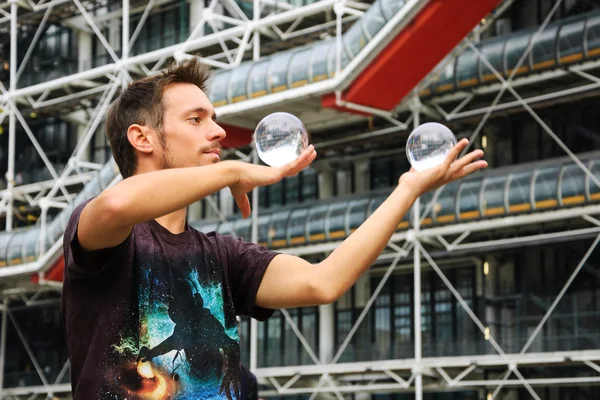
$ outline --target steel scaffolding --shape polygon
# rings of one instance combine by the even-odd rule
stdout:
[[[394,234],[379,261],[392,260],[346,338],[330,360],[322,360],[310,345],[286,310],[280,310],[315,365],[258,368],[257,321],[251,321],[250,367],[269,388],[263,395],[268,396],[333,394],[339,399],[354,393],[411,392],[420,400],[425,391],[467,389],[486,390],[488,400],[496,398],[504,387],[524,387],[534,399],[541,399],[535,388],[550,385],[599,383],[600,375],[544,378],[526,378],[521,371],[532,366],[545,365],[551,368],[578,365],[599,373],[600,350],[530,353],[531,346],[600,240],[600,204],[434,227],[421,226],[444,187],[435,193],[422,214],[412,213],[413,228]],[[85,8],[89,3],[78,0],[9,0],[0,10],[0,24],[10,24],[10,86],[0,88],[0,123],[8,116],[9,127],[7,188],[1,192],[0,212],[6,216],[6,232],[13,229],[13,203],[17,199],[40,209],[41,243],[46,243],[45,234],[49,209],[66,209],[74,200],[73,188],[89,181],[101,165],[86,160],[85,153],[99,129],[107,110],[118,91],[136,76],[151,75],[160,70],[168,59],[183,59],[200,49],[220,49],[212,54],[205,54],[202,61],[216,68],[235,69],[246,58],[260,60],[265,37],[286,42],[308,33],[334,29],[337,40],[337,75],[320,82],[217,108],[220,118],[247,119],[255,110],[331,92],[338,92],[355,77],[357,69],[365,67],[385,42],[385,38],[408,24],[409,17],[426,5],[428,1],[409,1],[412,8],[405,8],[344,69],[340,66],[342,22],[352,21],[364,12],[369,4],[345,0],[324,0],[300,7],[271,0],[253,0],[253,18],[249,19],[234,0],[211,0],[184,42],[136,56],[129,54],[145,21],[158,0],[134,9],[124,0],[122,9],[106,17],[121,22],[123,32],[120,56],[98,27],[97,19]],[[595,239],[519,352],[511,353],[502,348],[494,337],[496,333],[479,318],[452,284],[431,254],[441,249],[450,254],[556,240],[575,240],[582,237]],[[599,89],[600,79],[588,72],[599,65],[593,62],[519,79],[504,79],[473,44],[479,34],[515,1],[507,1],[458,46],[446,63],[470,48],[494,72],[500,83],[423,100],[416,95],[403,101],[395,111],[369,110],[389,121],[390,125],[378,133],[369,132],[356,136],[362,138],[375,134],[389,135],[418,125],[422,115],[436,115],[447,121],[482,117],[470,138],[473,143],[493,114],[522,106],[598,187],[600,182],[539,116],[534,109],[537,103],[568,98],[574,94]],[[85,31],[96,36],[113,60],[108,64],[31,86],[18,88],[18,79],[35,46],[35,38],[19,66],[17,60],[17,41],[20,10],[41,15],[40,33],[52,12],[68,6],[86,23]],[[342,363],[338,362],[390,276],[396,271],[398,263],[412,259],[414,274],[414,359]],[[0,398],[33,398],[38,394],[67,397],[71,386],[60,382],[68,371],[68,360],[54,383],[47,380],[10,310],[14,300],[33,306],[41,291],[60,291],[42,280],[43,285],[6,290],[2,293],[0,346]],[[452,293],[495,353],[454,357],[423,357],[421,336],[421,271],[431,267]],[[22,109],[42,110],[71,105],[85,100],[91,101],[86,126],[65,169],[58,173],[35,138],[23,115]],[[6,331],[10,323],[15,328],[43,384],[35,387],[4,388],[2,379],[5,365]],[[53,177],[51,181],[18,186],[15,180],[15,147],[18,123],[23,128]],[[44,272],[56,259],[62,245],[60,238],[33,263],[0,268],[0,278]],[[577,87],[524,98],[517,91],[520,87],[549,81],[568,74],[578,76],[590,83]],[[513,238],[493,239],[477,236],[478,232],[540,225],[548,222],[561,222],[560,229],[554,232],[523,234]],[[329,253],[341,242],[328,243],[283,249],[284,253],[306,256]],[[335,17],[309,28],[295,29],[308,17],[333,13]],[[252,240],[257,243],[259,209],[256,189],[253,193]],[[479,96],[496,93],[496,97],[489,105],[464,111],[468,104]],[[536,35],[541,34],[563,1],[557,0]],[[236,152],[231,156],[258,163],[255,152]],[[132,33],[129,24],[132,11],[143,15]],[[344,138],[315,144],[317,148],[347,142],[354,138]],[[498,376],[488,376],[480,371],[493,367],[504,371]],[[582,228],[569,229],[566,222],[575,219],[582,221]],[[212,199],[209,203],[224,222],[226,217]],[[505,91],[510,92],[516,100],[500,103]],[[425,87],[444,65],[440,65],[420,87]],[[200,35],[206,25],[212,28],[213,34]],[[218,14],[218,5],[235,17]],[[457,107],[447,112],[444,105],[457,103]],[[520,61],[519,66],[531,50],[530,44]],[[406,123],[399,123],[400,116],[407,116]],[[413,210],[421,210],[418,201]],[[339,121],[347,118],[341,112]],[[118,182],[119,175],[110,184]]]

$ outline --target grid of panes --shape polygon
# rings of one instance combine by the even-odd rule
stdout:
[[[259,323],[258,336],[258,361],[259,367],[268,367],[288,365],[300,365],[314,363],[303,346],[284,316],[280,311],[276,311],[271,318],[264,322]],[[305,307],[303,308],[296,308],[287,310],[298,329],[300,331],[315,354],[318,354],[318,336],[319,332],[318,319],[318,307]]]

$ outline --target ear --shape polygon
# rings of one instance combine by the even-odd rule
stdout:
[[[155,143],[155,135],[152,134],[148,128],[148,127],[136,124],[133,124],[128,127],[127,136],[130,143],[136,150],[146,154],[150,154],[155,149],[154,146],[158,143]]]

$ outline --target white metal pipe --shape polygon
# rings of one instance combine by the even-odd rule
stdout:
[[[129,56],[129,43],[130,39],[129,26],[130,13],[129,0],[122,0],[122,50],[121,59],[126,60]]]
[[[48,209],[47,203],[41,201],[41,214],[40,218],[41,222],[39,240],[38,238],[40,253],[44,254],[46,250],[46,241],[48,221],[47,213]],[[45,198],[41,200],[47,200]]]
[[[37,261],[30,263],[0,268],[0,278],[7,277],[14,277],[20,275],[27,275],[39,272],[53,264],[59,257],[62,251],[62,235],[51,247],[48,251],[43,254]]]
[[[35,355],[30,347],[26,337],[24,335],[17,321],[11,313],[10,309],[6,308],[5,311],[10,319],[16,332],[20,339],[31,361],[43,384],[47,388],[48,384],[47,380],[39,364]]]
[[[41,4],[39,4],[34,7],[34,11],[39,11],[62,4],[70,2],[72,0],[54,0],[52,1],[47,3]]]
[[[313,25],[299,30],[294,30],[289,33],[285,32],[286,33],[281,32],[280,38],[284,40],[288,40],[297,37],[320,31],[323,31],[330,27],[334,26],[338,23],[335,19],[334,21],[330,21]],[[342,23],[345,23],[357,20],[357,16],[349,16],[342,18]]]
[[[335,49],[336,55],[336,69],[335,76],[339,75],[341,72],[341,61],[343,49],[342,36],[343,36],[342,25],[342,17],[343,13],[341,8],[344,0],[339,0],[334,6],[334,10],[336,17],[336,45]]]
[[[423,226],[418,233],[411,230],[397,232],[392,237],[390,241],[394,243],[406,240],[408,236],[413,234],[418,238],[426,239],[440,236],[461,234],[466,231],[477,232],[487,230],[491,230],[549,222],[577,218],[586,215],[600,214],[600,205],[590,205],[582,207],[556,210],[531,214],[513,215],[500,218],[494,218],[476,221],[441,226],[423,229]],[[300,256],[321,253],[335,250],[342,242],[340,241],[332,241],[327,243],[279,249],[278,252]],[[462,249],[465,245],[458,245],[456,249]],[[469,247],[476,244],[468,244]]]
[[[35,136],[29,127],[27,123],[17,108],[15,104],[11,104],[11,108],[12,112],[19,121],[28,136],[34,147],[40,156],[44,164],[54,179],[57,180],[59,177],[54,167],[48,158],[43,149],[35,137]],[[68,193],[62,184],[59,188],[63,194],[68,197]]]
[[[335,364],[341,357],[343,353],[360,326],[360,325],[366,316],[372,305],[376,300],[380,292],[396,267],[402,255],[397,253],[391,265],[388,267],[386,272],[365,305],[363,309],[336,353],[331,362],[331,364]]]
[[[148,16],[154,5],[156,0],[150,0],[148,4],[147,4],[141,17],[130,39],[128,44],[128,48],[132,48],[137,40],[138,36],[142,29],[145,23]]]
[[[107,90],[112,83],[107,84],[103,85],[86,90],[79,92],[74,93],[45,101],[38,101],[33,104],[34,108],[39,109],[49,106],[59,104],[68,101],[94,94]]]
[[[588,250],[563,287],[541,320],[532,333],[530,337],[520,352],[522,354],[526,352],[537,336],[545,323],[552,313],[557,305],[560,301],[574,280],[581,269],[585,264],[600,241],[600,236],[599,234]]]
[[[589,236],[600,232],[600,227],[595,227],[591,228],[586,228],[556,232],[523,236],[515,238],[507,238],[495,240],[488,240],[481,242],[471,243],[453,246],[450,247],[449,251],[460,251],[509,246],[515,244],[523,245],[526,243],[546,241],[559,238],[565,239],[564,238],[576,236]]]
[[[549,352],[528,353],[522,354],[515,353],[503,355],[495,354],[478,354],[462,356],[434,357],[425,357],[422,361],[423,368],[430,369],[438,367],[443,368],[455,367],[460,368],[466,368],[474,364],[480,367],[496,367],[507,366],[511,364],[535,366],[536,365],[559,365],[566,362],[600,361],[600,350],[591,349],[589,350],[580,350]],[[416,361],[412,358],[397,359],[379,360],[331,364],[284,366],[261,368],[256,373],[257,377],[264,378],[270,376],[277,378],[291,377],[297,374],[305,376],[317,376],[327,373],[331,375],[346,374],[363,374],[369,372],[382,372],[386,370],[410,372]]]
[[[283,102],[313,95],[330,92],[336,89],[342,89],[358,75],[362,70],[359,66],[368,64],[375,55],[373,52],[380,46],[382,46],[385,40],[390,40],[394,33],[398,31],[412,20],[412,17],[427,4],[427,0],[413,0],[406,3],[375,36],[372,40],[368,42],[358,55],[354,57],[342,71],[338,75],[333,78],[275,93],[270,94],[242,102],[222,106],[217,108],[218,115],[223,116],[236,114],[263,107],[274,105]],[[334,3],[339,0],[333,0]]]
[[[13,108],[9,106],[9,128],[8,151],[8,166],[6,174],[7,186],[7,196],[8,196],[6,220],[6,231],[12,231],[13,219],[13,213],[14,195],[13,191],[15,184],[16,130],[16,117]],[[9,93],[16,90],[17,54],[17,16],[18,8],[16,0],[9,0],[11,5],[10,49],[9,81]]]
[[[112,99],[118,87],[117,83],[114,83],[103,103],[95,117],[85,136],[78,144],[78,148],[74,157],[76,159],[80,159],[82,154],[85,150],[95,131],[102,120],[104,115],[107,110]],[[54,186],[47,195],[48,198],[52,198],[64,180],[72,170],[74,166],[73,163],[69,163]]]
[[[72,388],[71,382],[66,384],[51,385],[44,387],[45,386],[22,387],[17,387],[0,390],[0,398],[8,399],[9,398],[19,396],[30,396],[33,394],[45,394],[51,391],[54,393],[66,393],[71,392]]]
[[[49,7],[44,14],[42,20],[37,28],[36,32],[32,41],[28,48],[26,53],[20,65],[16,74],[16,80],[18,81],[34,50],[40,38],[44,31],[45,25],[46,27],[47,20],[50,15],[52,11],[52,7]]]
[[[260,30],[255,30],[253,38],[253,61],[258,61],[260,58]],[[260,20],[261,0],[253,0],[253,22]]]
[[[95,68],[59,78],[46,82],[12,91],[3,96],[0,96],[0,101],[6,101],[16,99],[16,98],[29,96],[64,87],[69,85],[74,82],[82,80],[92,80],[110,73],[117,71],[116,64],[112,63]]]
[[[191,40],[183,45],[177,44],[133,57],[130,57],[126,60],[104,65],[96,68],[56,79],[14,91],[0,97],[0,101],[5,101],[12,98],[35,94],[62,87],[78,80],[89,80],[103,76],[107,73],[117,72],[120,68],[140,64],[153,62],[159,60],[163,57],[170,57],[177,51],[187,51],[196,50],[206,46],[218,44],[220,39],[227,40],[244,35],[247,26],[238,26],[210,35]],[[262,28],[295,20],[299,16],[307,16],[317,14],[332,8],[337,0],[323,0],[306,6],[266,17],[256,22],[252,21],[247,22],[254,31]]]
[[[75,4],[81,13],[83,17],[92,29],[100,41],[114,61],[118,63],[119,59],[112,47],[98,28],[96,24],[81,3],[80,0],[72,0]]]
[[[484,335],[485,331],[485,328],[483,324],[480,320],[464,300],[458,291],[454,287],[451,283],[443,273],[439,267],[427,252],[426,250],[421,248],[422,253],[428,262],[458,301],[465,311],[480,330]],[[494,348],[500,355],[505,355],[505,352],[503,350],[490,334],[489,339],[488,339],[490,343]],[[418,245],[414,247],[419,247],[422,245],[418,244]]]
[[[422,369],[421,363],[422,359],[422,323],[421,314],[422,310],[421,293],[421,261],[420,248],[417,237],[414,238],[413,259],[413,292],[414,302],[413,306],[414,320],[414,349],[415,365],[413,370],[413,374],[415,378],[415,400],[423,400],[423,392]],[[415,233],[420,232],[420,196],[414,203],[412,210],[413,228]],[[413,124],[414,128],[418,127],[420,123],[420,111],[417,106],[412,112],[413,118]]]
[[[302,333],[297,326],[295,322],[291,317],[286,309],[281,309],[280,312],[284,317],[287,323],[292,329],[292,330],[312,360],[316,364],[320,364],[322,361],[317,357],[312,348]]]
[[[23,195],[33,193],[37,193],[46,189],[52,188],[56,181],[52,180],[48,180],[46,181],[38,182],[30,184],[19,186],[14,188],[15,195]],[[89,173],[84,173],[80,176],[70,176],[65,179],[64,184],[69,185],[84,183],[88,181],[94,177],[95,172],[87,172]],[[0,199],[4,196],[6,189],[0,192]]]
[[[258,367],[258,322],[253,318],[251,318],[250,323],[250,370],[254,373]],[[258,219],[259,193],[258,188],[254,188],[252,192],[252,198],[251,205],[252,203],[251,226],[251,239],[252,243],[258,243]],[[254,148],[252,152],[252,164],[259,164],[258,156],[256,148]]]
[[[320,393],[330,393],[336,390],[345,393],[358,393],[362,392],[377,393],[384,393],[388,392],[397,393],[409,393],[415,391],[410,386],[407,390],[401,382],[394,383],[379,383],[357,384],[342,386],[338,386],[334,389],[325,387],[311,388],[313,387],[288,388],[282,392],[288,395],[295,395],[306,394],[314,391]],[[559,386],[566,385],[574,386],[584,384],[600,383],[600,377],[594,376],[588,377],[552,378],[543,378],[527,379],[528,384],[535,386],[551,386],[555,385]],[[467,388],[483,387],[495,385],[504,381],[497,380],[464,381],[456,383],[456,387]],[[427,388],[427,392],[448,391],[447,385],[443,384],[430,384]],[[523,386],[523,382],[518,379],[505,380],[507,386],[516,387]],[[263,392],[265,396],[279,396],[282,394],[275,391],[271,390]]]

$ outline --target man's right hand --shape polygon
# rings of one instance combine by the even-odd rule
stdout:
[[[311,164],[316,157],[316,152],[313,145],[310,145],[300,156],[293,161],[283,166],[277,168],[252,164],[240,164],[236,172],[237,179],[234,184],[230,185],[230,190],[241,212],[243,219],[249,217],[251,212],[250,202],[247,193],[251,192],[255,187],[271,185],[286,177],[293,176],[297,174]]]

